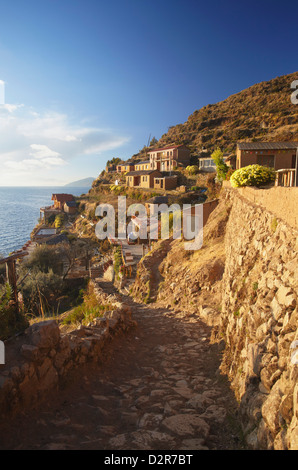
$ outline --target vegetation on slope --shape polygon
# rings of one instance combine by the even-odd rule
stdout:
[[[291,103],[291,82],[298,78],[298,72],[275,78],[269,81],[258,83],[236,94],[232,95],[225,100],[215,104],[209,104],[191,114],[185,123],[172,126],[159,140],[156,146],[161,147],[171,144],[183,144],[188,145],[194,155],[199,155],[203,147],[211,153],[216,147],[220,147],[224,152],[235,152],[236,142],[241,141],[269,141],[298,140],[298,107]]]

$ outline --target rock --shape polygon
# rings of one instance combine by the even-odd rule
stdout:
[[[282,308],[278,302],[276,297],[274,297],[271,303],[272,314],[274,319],[274,320],[278,321],[281,316],[283,312]]]
[[[291,288],[281,285],[278,290],[276,294],[277,301],[282,305],[287,306],[285,307],[295,306],[295,298],[293,294],[293,290]]]
[[[206,408],[214,403],[214,400],[207,396],[205,392],[201,394],[195,394],[187,403],[187,405],[197,410],[198,411],[202,411],[206,409]]]
[[[182,441],[181,450],[209,450],[209,448],[208,447],[203,444],[205,444],[205,440],[203,439],[198,439],[195,438],[191,439],[186,439]]]
[[[210,428],[206,421],[196,414],[178,414],[167,418],[162,421],[162,426],[168,430],[180,436],[187,436],[200,435],[205,438],[208,436]]]
[[[30,361],[36,361],[36,360],[38,357],[39,352],[39,348],[36,346],[29,344],[23,344],[21,347],[21,353],[24,358]]]
[[[142,430],[131,433],[134,440],[134,443],[141,447],[139,449],[144,449],[161,448],[156,446],[166,446],[170,445],[172,446],[174,442],[174,438],[168,434],[157,431]]]
[[[257,429],[254,429],[251,433],[247,435],[246,439],[246,443],[249,447],[250,449],[254,450],[258,450],[258,444],[259,446],[258,437]]]
[[[272,434],[275,435],[279,428],[279,411],[282,398],[283,395],[277,383],[272,389],[270,394],[267,399],[264,403],[262,407],[262,414],[263,418]]]
[[[205,322],[206,322],[208,326],[215,326],[219,324],[220,320],[220,315],[218,311],[210,307],[202,307],[200,311],[200,315]]]
[[[201,416],[201,418],[209,420],[209,419],[214,420],[219,423],[223,423],[225,419],[227,414],[226,409],[220,406],[216,405],[210,405],[206,410]]]
[[[248,369],[248,375],[251,376],[255,375],[257,376],[259,375],[261,360],[260,348],[258,344],[249,344],[247,349]]]
[[[139,424],[138,424],[140,428],[153,427],[157,427],[162,420],[163,419],[163,415],[161,414],[145,413],[141,418],[139,421]]]
[[[121,434],[114,437],[109,440],[109,445],[110,445],[112,449],[121,449],[124,445],[126,442],[126,436],[125,434]]]
[[[55,368],[51,365],[43,377],[39,384],[39,391],[42,392],[51,390],[57,386],[59,377],[57,372]]]
[[[48,349],[57,348],[60,338],[60,331],[57,322],[53,320],[48,320],[50,321],[45,321],[34,324],[26,330],[26,336],[30,339],[30,343],[39,348],[40,349]]]

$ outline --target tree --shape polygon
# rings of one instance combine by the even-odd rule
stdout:
[[[158,140],[154,137],[153,137],[150,142],[149,146],[151,147],[155,146],[158,142]]]
[[[121,159],[117,157],[113,157],[110,161],[109,159],[106,164],[107,164],[107,166],[111,165],[115,165],[119,164],[122,160]]]
[[[11,286],[7,282],[4,286],[0,286],[0,340],[5,340],[17,333],[24,331],[29,325],[28,321],[21,309],[16,310]]]
[[[56,274],[60,275],[63,271],[63,260],[60,251],[55,247],[47,245],[40,245],[32,252],[28,260],[24,261],[23,266],[26,269],[34,270],[44,272],[42,273],[47,273],[51,270]]]
[[[222,152],[218,147],[211,155],[212,158],[215,163],[216,167],[217,178],[220,182],[226,179],[226,175],[229,169],[229,168],[224,161]]]
[[[58,214],[55,219],[55,228],[57,228],[58,229],[62,227],[64,222],[64,214]]]

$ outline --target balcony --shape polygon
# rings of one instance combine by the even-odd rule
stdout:
[[[296,181],[295,183],[296,177],[296,170],[294,169],[279,169],[281,170],[276,170],[276,175],[275,186],[293,187],[296,186]]]

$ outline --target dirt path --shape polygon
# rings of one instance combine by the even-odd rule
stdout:
[[[71,375],[68,382],[58,395],[49,397],[48,403],[39,409],[23,414],[0,429],[0,449],[51,449],[158,450],[241,449],[241,443],[237,428],[236,404],[225,378],[218,373],[220,355],[216,345],[209,345],[209,329],[195,317],[179,314],[160,308],[154,304],[148,305],[136,304],[129,298],[124,299],[132,305],[134,319],[138,322],[138,327],[126,335],[115,338],[108,352],[108,356],[103,364],[85,366]],[[112,291],[112,287],[106,284],[105,288]]]

